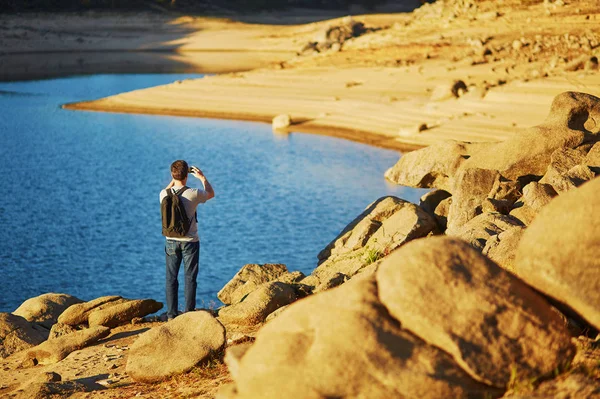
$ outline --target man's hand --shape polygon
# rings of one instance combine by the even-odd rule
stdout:
[[[190,169],[191,174],[195,177],[199,179],[202,179],[200,178],[205,176],[204,175],[202,171],[198,168],[196,166],[192,166]]]
[[[200,180],[204,186],[205,190],[208,194],[208,199],[210,199],[214,197],[214,191],[211,185],[206,178],[202,171],[198,168],[194,166],[193,165],[190,169],[192,175]]]

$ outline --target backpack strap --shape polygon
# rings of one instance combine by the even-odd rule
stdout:
[[[183,194],[188,188],[189,187],[185,186],[179,190],[176,194],[177,196],[178,194],[178,196]]]

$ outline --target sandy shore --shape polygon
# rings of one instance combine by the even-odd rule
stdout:
[[[581,57],[588,61],[598,54],[600,37],[593,31],[600,21],[600,6],[589,0],[578,0],[561,7],[535,2],[528,6],[509,0],[500,8],[495,2],[482,1],[464,10],[450,2],[428,5],[411,13],[383,14],[353,17],[369,28],[367,33],[344,42],[339,51],[331,50],[313,54],[296,55],[308,42],[319,40],[329,27],[344,24],[343,18],[299,25],[247,23],[224,19],[142,14],[131,20],[126,16],[104,14],[94,19],[90,15],[49,18],[45,16],[24,16],[22,20],[1,17],[0,51],[9,56],[0,58],[1,79],[36,77],[68,73],[129,72],[218,72],[223,74],[119,95],[94,101],[65,105],[69,109],[178,115],[249,120],[269,122],[278,114],[289,114],[295,123],[289,130],[333,135],[387,148],[408,150],[447,139],[471,141],[498,141],[518,133],[520,127],[536,125],[545,118],[553,97],[563,91],[574,90],[600,95],[600,78],[595,68],[572,67],[573,61]],[[449,86],[458,79],[469,87],[463,96],[436,101],[432,99],[440,86]]]
[[[328,134],[387,148],[405,150],[434,143],[446,139],[469,141],[491,141],[502,140],[518,132],[518,128],[537,124],[544,120],[554,96],[566,90],[585,91],[600,96],[600,76],[591,74],[572,78],[566,77],[526,82],[516,82],[492,90],[482,99],[475,94],[439,102],[430,101],[430,92],[439,81],[453,79],[449,73],[439,79],[435,69],[421,73],[412,68],[405,70],[395,68],[338,70],[331,68],[315,69],[283,71],[258,71],[178,82],[168,85],[132,92],[94,101],[65,105],[68,109],[178,115],[249,120],[269,122],[277,114],[290,114],[296,124],[289,128],[293,131]],[[419,131],[415,126],[427,124],[427,130]]]

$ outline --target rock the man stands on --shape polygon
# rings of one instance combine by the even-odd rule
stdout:
[[[190,220],[190,227],[184,237],[166,237],[165,251],[166,255],[166,288],[167,316],[169,320],[177,316],[178,306],[178,275],[182,259],[184,266],[184,276],[185,312],[194,310],[196,306],[196,299],[197,279],[199,260],[199,241],[196,211],[198,205],[205,202],[214,197],[214,190],[200,169],[194,166],[189,168],[187,162],[182,160],[177,160],[171,164],[172,180],[166,188],[161,190],[159,198],[161,202],[168,196],[167,190],[171,190],[175,195],[179,195],[180,200],[184,207],[186,215]],[[191,188],[187,187],[188,172],[202,182],[204,189]]]

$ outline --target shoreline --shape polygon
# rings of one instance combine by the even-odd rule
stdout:
[[[341,127],[327,126],[321,126],[317,124],[311,124],[307,121],[290,125],[287,132],[274,132],[274,134],[279,134],[284,135],[298,133],[314,134],[343,139],[363,144],[390,150],[395,150],[402,153],[422,148],[424,146],[412,145],[398,142],[394,140],[366,130],[354,130]],[[231,112],[207,112],[200,110],[189,110],[163,109],[158,112],[144,108],[126,107],[121,107],[117,109],[97,109],[93,106],[88,107],[85,105],[93,103],[93,102],[79,102],[63,104],[62,108],[67,110],[80,111],[136,114],[174,116],[198,118],[255,122],[263,123],[271,125],[271,119],[268,115],[242,114]]]

